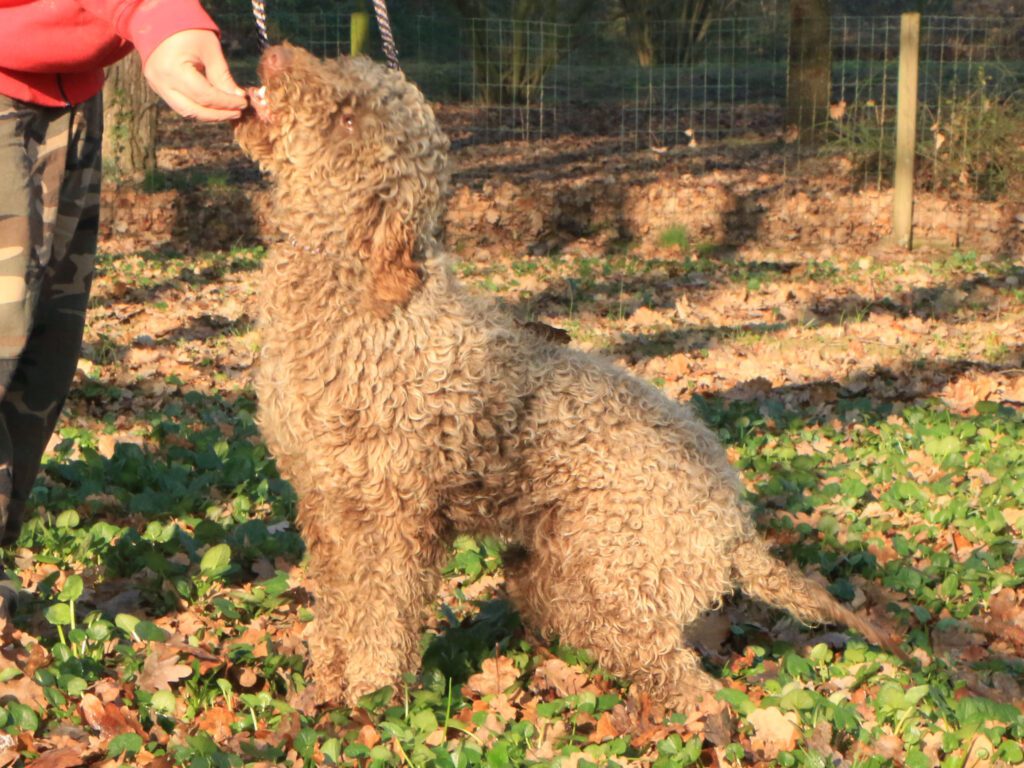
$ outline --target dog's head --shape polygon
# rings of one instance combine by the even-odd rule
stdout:
[[[447,181],[447,154],[449,143],[420,91],[400,74],[362,57],[321,60],[301,48],[285,44],[267,49],[257,67],[262,87],[250,91],[250,107],[235,127],[236,138],[244,151],[272,176],[282,199],[317,199],[315,211],[304,211],[308,220],[301,225],[310,229],[341,228],[366,262],[373,291],[383,311],[396,304],[404,304],[420,282],[421,271],[416,262],[418,241],[436,231]]]

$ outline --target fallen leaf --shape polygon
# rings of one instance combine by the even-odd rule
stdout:
[[[381,739],[380,735],[376,728],[370,724],[366,724],[360,728],[358,742],[370,749],[380,743]]]
[[[138,685],[143,691],[154,692],[160,690],[170,690],[172,684],[190,676],[192,672],[191,666],[179,663],[178,653],[174,650],[158,644],[154,644],[153,648],[147,657],[138,679]]]
[[[62,748],[58,749],[53,749],[43,753],[37,758],[27,763],[25,768],[73,768],[84,764],[84,759],[82,754],[82,750],[71,748]]]
[[[247,667],[241,669],[238,675],[237,681],[239,686],[242,690],[249,691],[256,687],[259,681],[259,678],[255,671]]]
[[[565,723],[561,721],[553,721],[542,719],[538,725],[538,733],[533,741],[534,746],[527,750],[526,756],[529,761],[549,761],[553,759],[556,753],[556,745],[565,735],[567,729]]]
[[[701,617],[686,629],[686,636],[691,642],[708,654],[719,654],[731,634],[732,618],[724,613],[711,613]]]
[[[590,743],[602,743],[618,737],[621,733],[615,725],[611,712],[605,711],[598,720],[594,731],[590,734],[589,739]]]
[[[447,730],[444,726],[440,726],[433,731],[424,738],[424,744],[429,747],[436,747],[444,744],[447,739]]]
[[[726,702],[719,700],[712,694],[706,694],[700,703],[699,710],[702,714],[701,732],[705,741],[718,747],[724,747],[736,740],[735,725]]]
[[[93,691],[98,698],[104,702],[114,702],[121,694],[121,686],[118,682],[108,678],[105,678],[98,681],[93,687]]]
[[[503,692],[518,679],[519,673],[511,659],[502,656],[495,658],[489,658],[484,660],[481,665],[481,672],[473,675],[468,679],[465,688],[480,696],[486,696]]]
[[[581,751],[577,751],[570,754],[559,759],[558,764],[559,768],[577,768],[582,761],[588,765],[592,765],[594,756]]]
[[[122,709],[112,702],[105,703],[93,694],[87,692],[82,698],[79,707],[83,717],[88,725],[98,732],[99,736],[104,740],[124,733],[137,732],[141,733],[141,729],[127,717]]]
[[[49,706],[44,694],[42,687],[25,674],[0,684],[0,701],[5,703],[12,699],[36,709],[44,709]]]
[[[513,721],[516,717],[518,711],[514,705],[503,692],[494,696],[487,701],[487,708],[491,711],[497,714],[507,721]]]
[[[1024,509],[1016,508],[1008,508],[1001,511],[1002,515],[1007,524],[1018,532],[1024,532]]]
[[[589,677],[576,665],[571,666],[561,659],[557,658],[552,658],[545,661],[536,668],[531,687],[537,690],[553,690],[559,698],[578,694],[587,683]]]
[[[887,759],[900,762],[903,755],[903,744],[902,739],[893,734],[884,734],[875,739],[868,747],[867,751],[873,754],[879,755]]]
[[[28,658],[23,668],[24,674],[28,677],[32,677],[37,670],[50,664],[51,660],[51,656],[48,650],[40,643],[36,643],[30,648]]]
[[[751,738],[751,744],[754,749],[761,752],[769,759],[774,759],[780,752],[792,750],[796,745],[800,735],[800,730],[796,714],[791,712],[784,713],[776,707],[753,710],[746,718],[754,728],[754,732]]]
[[[196,718],[195,722],[198,728],[206,732],[218,743],[227,739],[232,735],[231,727],[237,719],[236,715],[225,707],[217,706],[206,710]]]

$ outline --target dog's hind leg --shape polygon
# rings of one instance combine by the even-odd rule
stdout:
[[[603,668],[617,676],[630,678],[654,701],[675,709],[683,709],[697,703],[707,694],[717,690],[722,686],[703,670],[699,655],[686,645],[678,613],[670,608],[657,577],[649,579],[639,572],[630,572],[629,583],[611,580],[609,572],[600,570],[605,563],[593,560],[584,563],[562,560],[562,554],[532,552],[506,565],[509,594],[526,623],[548,636],[556,635],[561,642],[589,650]],[[566,541],[555,537],[554,542]]]
[[[317,688],[313,698],[320,702],[339,699],[352,706],[365,694],[398,682],[403,674],[417,670],[420,659],[419,639],[425,604],[436,594],[445,548],[440,540],[423,531],[389,525],[371,515],[356,514],[340,500],[322,496],[312,500],[308,495],[300,504],[299,520],[310,556],[308,573],[315,597],[315,620],[307,632],[313,680]]]

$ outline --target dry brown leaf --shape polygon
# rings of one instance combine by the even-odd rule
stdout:
[[[995,390],[997,385],[992,378],[981,374],[968,374],[949,384],[943,389],[940,396],[951,407],[962,412],[970,412],[977,402],[988,400]]]
[[[25,663],[23,670],[27,677],[32,677],[37,670],[50,664],[51,656],[48,650],[40,643],[35,643],[29,650],[28,658]]]
[[[87,693],[83,695],[79,707],[82,715],[88,725],[98,732],[102,739],[107,739],[120,734],[138,731],[135,725],[125,715],[122,709],[115,704],[110,702],[105,703],[93,694]]]
[[[156,643],[147,657],[138,679],[138,685],[143,691],[154,692],[160,690],[170,690],[172,684],[190,676],[192,672],[191,666],[179,663],[178,653],[174,650]]]
[[[722,393],[723,397],[732,400],[755,400],[762,399],[770,393],[773,389],[773,385],[769,380],[762,376],[757,376],[731,387]],[[759,363],[758,368],[764,368]]]
[[[105,703],[115,701],[121,694],[121,684],[109,678],[105,678],[97,682],[93,687],[93,691],[98,698]]]
[[[0,701],[6,701],[13,698],[22,704],[38,709],[44,709],[49,706],[41,687],[25,674],[16,678],[0,683]]]
[[[831,724],[823,720],[817,723],[806,740],[807,747],[823,755],[843,757],[833,750],[832,745],[834,730]]]
[[[909,449],[906,455],[908,470],[912,477],[919,482],[926,483],[930,483],[942,477],[944,472],[927,453],[918,449]]]
[[[728,706],[725,702],[720,700],[712,693],[704,695],[697,708],[687,721],[687,727],[691,732],[703,736],[704,741],[719,747],[724,747],[733,742],[736,736],[735,725]],[[699,714],[699,722],[692,722],[694,716]]]
[[[424,744],[429,747],[437,747],[444,743],[447,739],[447,730],[444,726],[440,726],[424,738]]]
[[[754,732],[751,737],[751,744],[754,749],[761,752],[769,759],[774,759],[780,752],[792,750],[796,745],[800,735],[800,730],[797,716],[793,713],[783,713],[777,706],[754,710],[746,718],[754,728]]]
[[[1007,508],[1002,511],[1002,516],[1009,526],[1019,532],[1024,532],[1024,509],[1016,508]]]
[[[195,722],[198,728],[206,732],[218,743],[229,738],[232,734],[231,726],[237,720],[237,716],[225,707],[217,706],[205,711],[196,718]]]
[[[84,760],[81,749],[77,749],[69,747],[53,749],[43,753],[37,758],[27,763],[25,768],[73,768],[84,764]]]
[[[461,587],[462,593],[467,601],[471,601],[481,599],[484,595],[492,593],[498,589],[504,582],[504,577],[499,574],[484,574],[475,580],[472,584],[466,585]]]
[[[703,616],[687,628],[686,634],[688,639],[707,653],[717,654],[721,651],[724,644],[730,637],[732,621],[730,617],[724,613],[711,613]]]
[[[645,306],[641,306],[636,309],[626,322],[627,327],[634,328],[671,325],[671,320],[661,313]]]
[[[559,698],[578,694],[588,682],[588,676],[576,665],[571,666],[561,659],[557,658],[551,658],[538,665],[533,678],[533,687],[537,690],[553,690]]]
[[[490,746],[499,736],[505,732],[507,725],[507,721],[503,718],[493,711],[488,710],[483,722],[476,733],[482,740],[485,745]]]
[[[559,759],[558,764],[559,768],[578,768],[581,761],[589,764],[593,764],[594,756],[581,751],[577,751],[570,754]]]
[[[1013,589],[1003,588],[989,600],[989,612],[994,619],[1007,623],[1018,624],[1024,629],[1024,613],[1021,608],[1024,604],[1024,590],[1020,590],[1020,597]]]
[[[590,743],[601,743],[619,737],[621,733],[615,725],[613,718],[609,711],[602,713],[593,732],[589,736]]]
[[[894,734],[883,734],[870,744],[868,749],[872,754],[876,754],[890,760],[901,762],[903,755],[903,743],[902,739]]]
[[[490,697],[487,702],[487,708],[491,711],[499,715],[506,721],[511,721],[516,718],[518,711],[516,707],[510,699],[503,693]]]
[[[549,761],[553,759],[556,753],[557,744],[566,735],[566,726],[564,722],[541,719],[538,723],[538,732],[534,742],[534,746],[527,750],[526,759],[533,761]]]
[[[358,742],[371,749],[382,741],[380,735],[375,726],[369,724],[361,726],[359,733]]]
[[[519,673],[512,660],[507,657],[502,656],[495,658],[489,658],[482,661],[481,672],[473,675],[468,679],[465,688],[480,696],[484,696],[501,693],[518,680]]]
[[[246,690],[254,688],[257,685],[259,678],[255,671],[247,667],[241,670],[238,676],[238,683],[241,688]]]

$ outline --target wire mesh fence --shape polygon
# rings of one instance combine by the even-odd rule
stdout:
[[[624,149],[696,144],[732,137],[762,136],[786,138],[786,97],[792,87],[788,19],[779,15],[711,20],[696,26],[680,22],[648,23],[640,37],[621,20],[573,24],[493,18],[479,19],[420,15],[394,19],[402,68],[440,106],[443,120],[456,143],[538,139],[567,133],[617,137]],[[928,176],[935,178],[972,165],[996,133],[1009,130],[1000,118],[1024,87],[1024,20],[926,16],[922,21],[919,102],[920,149]],[[828,101],[821,113],[826,137],[858,154],[866,183],[883,184],[894,139],[900,17],[839,16],[831,19],[831,71]],[[350,16],[344,12],[270,16],[271,41],[287,39],[326,57],[349,52]],[[234,68],[244,78],[255,65],[259,50],[251,17],[239,15],[219,19]],[[373,28],[366,52],[380,59],[380,45]]]
[[[952,174],[965,183],[972,174],[991,172],[978,168],[981,153],[998,162],[999,151],[1007,149],[1004,134],[1021,130],[1019,98],[1024,88],[1024,53],[1018,36],[1023,25],[1015,30],[1003,20],[954,17],[924,17],[921,26],[917,128],[922,174],[936,185]],[[848,18],[836,19],[832,28],[833,54],[832,102],[829,110],[830,126],[835,142],[856,152],[862,159],[866,180],[881,186],[888,177],[895,139],[895,118],[898,77],[900,18]]]
[[[334,57],[350,53],[351,14],[337,11],[316,11],[318,12],[288,13],[273,12],[268,14],[267,23],[268,35],[271,43],[288,41],[306,48],[320,57]],[[221,29],[222,45],[232,65],[238,73],[239,79],[253,78],[260,51],[259,42],[253,16],[249,14],[222,14],[217,17],[217,22]]]
[[[483,130],[490,135],[524,139],[555,134],[562,130],[559,121],[571,100],[570,25],[532,21],[514,21],[493,19],[469,19],[461,30],[460,49],[468,51],[471,68],[459,70],[459,91],[482,108]]]
[[[724,19],[713,21],[697,34],[683,25],[662,23],[653,30],[655,38],[673,42],[662,46],[675,57],[647,67],[625,64],[630,80],[617,96],[621,104],[621,136],[624,142],[636,147],[695,143],[748,133],[768,131],[779,122],[786,91],[786,32],[778,17]]]

